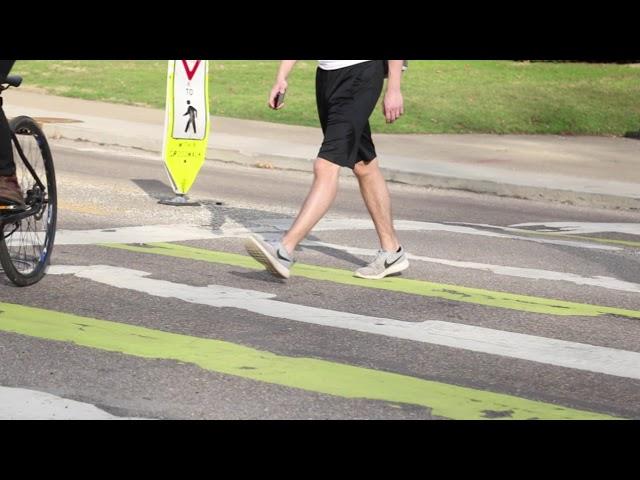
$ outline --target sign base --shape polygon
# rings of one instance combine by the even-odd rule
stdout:
[[[159,204],[162,204],[174,206],[200,206],[201,204],[197,202],[193,202],[188,200],[186,196],[181,194],[177,194],[173,199],[163,199],[158,201]]]

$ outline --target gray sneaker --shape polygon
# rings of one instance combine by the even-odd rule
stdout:
[[[355,273],[356,277],[368,279],[381,279],[391,274],[401,272],[405,270],[409,267],[409,262],[402,247],[401,246],[399,252],[390,252],[379,250],[377,255],[374,261],[368,265],[359,269]]]
[[[250,236],[245,243],[245,247],[248,253],[256,260],[267,268],[267,270],[276,276],[286,279],[290,277],[290,269],[295,262],[280,242],[272,241],[265,241],[255,236]]]

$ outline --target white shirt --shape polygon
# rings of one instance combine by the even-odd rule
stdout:
[[[371,60],[318,60],[318,65],[320,69],[327,70],[334,70],[354,65],[360,63],[366,62]]]

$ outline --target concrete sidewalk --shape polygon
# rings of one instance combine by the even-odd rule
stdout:
[[[416,185],[451,188],[523,198],[552,200],[611,208],[640,209],[640,141],[628,138],[503,135],[380,135],[373,135],[387,179]],[[4,93],[7,116],[28,115],[39,118],[44,125],[47,136],[110,145],[138,148],[160,153],[162,145],[164,110],[58,97],[22,90],[13,89]],[[280,168],[310,171],[322,138],[320,129],[217,117],[211,117],[211,132],[207,158],[250,165],[261,163]]]

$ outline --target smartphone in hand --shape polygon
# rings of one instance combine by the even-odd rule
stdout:
[[[275,109],[279,108],[282,104],[284,100],[286,92],[279,92],[276,96],[274,100],[274,107]]]

